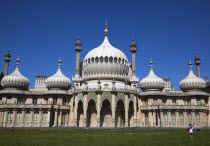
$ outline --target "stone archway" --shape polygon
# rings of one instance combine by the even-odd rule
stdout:
[[[90,100],[88,103],[87,116],[87,127],[97,127],[97,115],[96,104],[94,100]]]
[[[132,101],[130,101],[129,104],[128,118],[128,126],[130,127],[134,127],[134,106]]]
[[[112,127],[112,123],[111,125],[112,121],[111,106],[110,101],[106,99],[102,102],[101,114],[99,115],[101,115],[100,122],[100,126],[103,127]]]
[[[83,105],[82,101],[79,101],[78,105],[77,114],[77,126],[79,127],[83,127],[84,125],[84,114]]]
[[[115,116],[116,120],[115,118],[116,124],[115,126],[118,127],[124,127],[125,125],[125,111],[124,104],[122,100],[120,100],[117,102],[117,106]]]

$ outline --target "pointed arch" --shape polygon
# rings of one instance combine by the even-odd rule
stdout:
[[[105,99],[102,103],[101,113],[100,116],[101,114],[100,118],[101,116],[100,121],[100,126],[103,127],[111,127],[111,121],[112,117],[111,110],[111,102],[107,99]]]
[[[87,127],[97,127],[97,117],[96,102],[92,99],[88,102],[87,117]]]
[[[128,123],[129,127],[133,127],[134,125],[134,106],[133,101],[130,101],[129,104],[128,117]]]
[[[84,113],[83,106],[83,102],[80,100],[78,103],[77,116],[77,126],[79,127],[83,127],[84,123]]]
[[[119,127],[124,127],[125,125],[125,111],[124,102],[120,99],[119,101],[118,99],[116,110],[115,117],[116,125],[114,126]]]

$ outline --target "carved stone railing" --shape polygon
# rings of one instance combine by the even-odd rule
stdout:
[[[24,108],[28,109],[26,108],[39,109],[57,109],[68,110],[69,108],[69,106],[67,105],[60,105],[44,104],[0,104],[0,109],[2,108],[6,109],[4,108],[8,109],[9,108],[20,108],[24,109]]]
[[[193,96],[197,95],[206,96],[210,96],[210,94],[205,92],[194,91],[190,92],[175,91],[164,92],[158,91],[147,91],[145,92],[140,92],[139,95],[141,96],[156,95],[171,96]]]
[[[185,110],[189,109],[194,110],[198,109],[201,110],[208,110],[208,106],[204,105],[200,106],[202,105],[149,105],[147,106],[141,106],[140,109],[143,110],[162,110],[160,109],[165,110],[183,110],[187,109]]]
[[[105,87],[99,90],[96,88],[90,88],[84,89],[86,88],[79,88],[74,90],[74,92],[79,92],[88,91],[86,92],[93,91],[111,91],[126,92],[134,92],[138,93],[138,91],[134,89],[129,89],[121,88],[117,88],[113,89],[108,87],[108,88]]]

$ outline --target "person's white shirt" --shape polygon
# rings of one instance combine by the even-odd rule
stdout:
[[[189,133],[193,133],[193,127],[194,126],[190,127],[189,132]]]

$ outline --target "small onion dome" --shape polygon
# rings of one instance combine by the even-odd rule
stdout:
[[[70,88],[71,82],[69,78],[64,75],[63,74],[61,70],[61,64],[62,62],[60,58],[58,62],[59,64],[59,66],[57,72],[53,75],[47,78],[45,82],[47,88],[50,89],[57,89],[68,90]]]
[[[140,81],[140,88],[144,91],[162,91],[164,89],[165,85],[165,83],[163,79],[156,76],[152,68],[153,67],[153,63],[151,59],[150,64],[150,66],[151,68],[148,76],[144,78]]]
[[[196,76],[195,75],[192,70],[192,65],[191,60],[189,64],[190,68],[189,75],[184,79],[181,81],[179,85],[181,90],[184,91],[200,90],[206,87],[206,82],[202,79]]]
[[[4,77],[3,78],[1,81],[1,86],[4,88],[18,89],[21,90],[27,90],[30,84],[29,80],[24,76],[20,73],[19,68],[19,63],[20,61],[19,56],[16,61],[17,62],[16,64],[16,68],[13,73]]]

